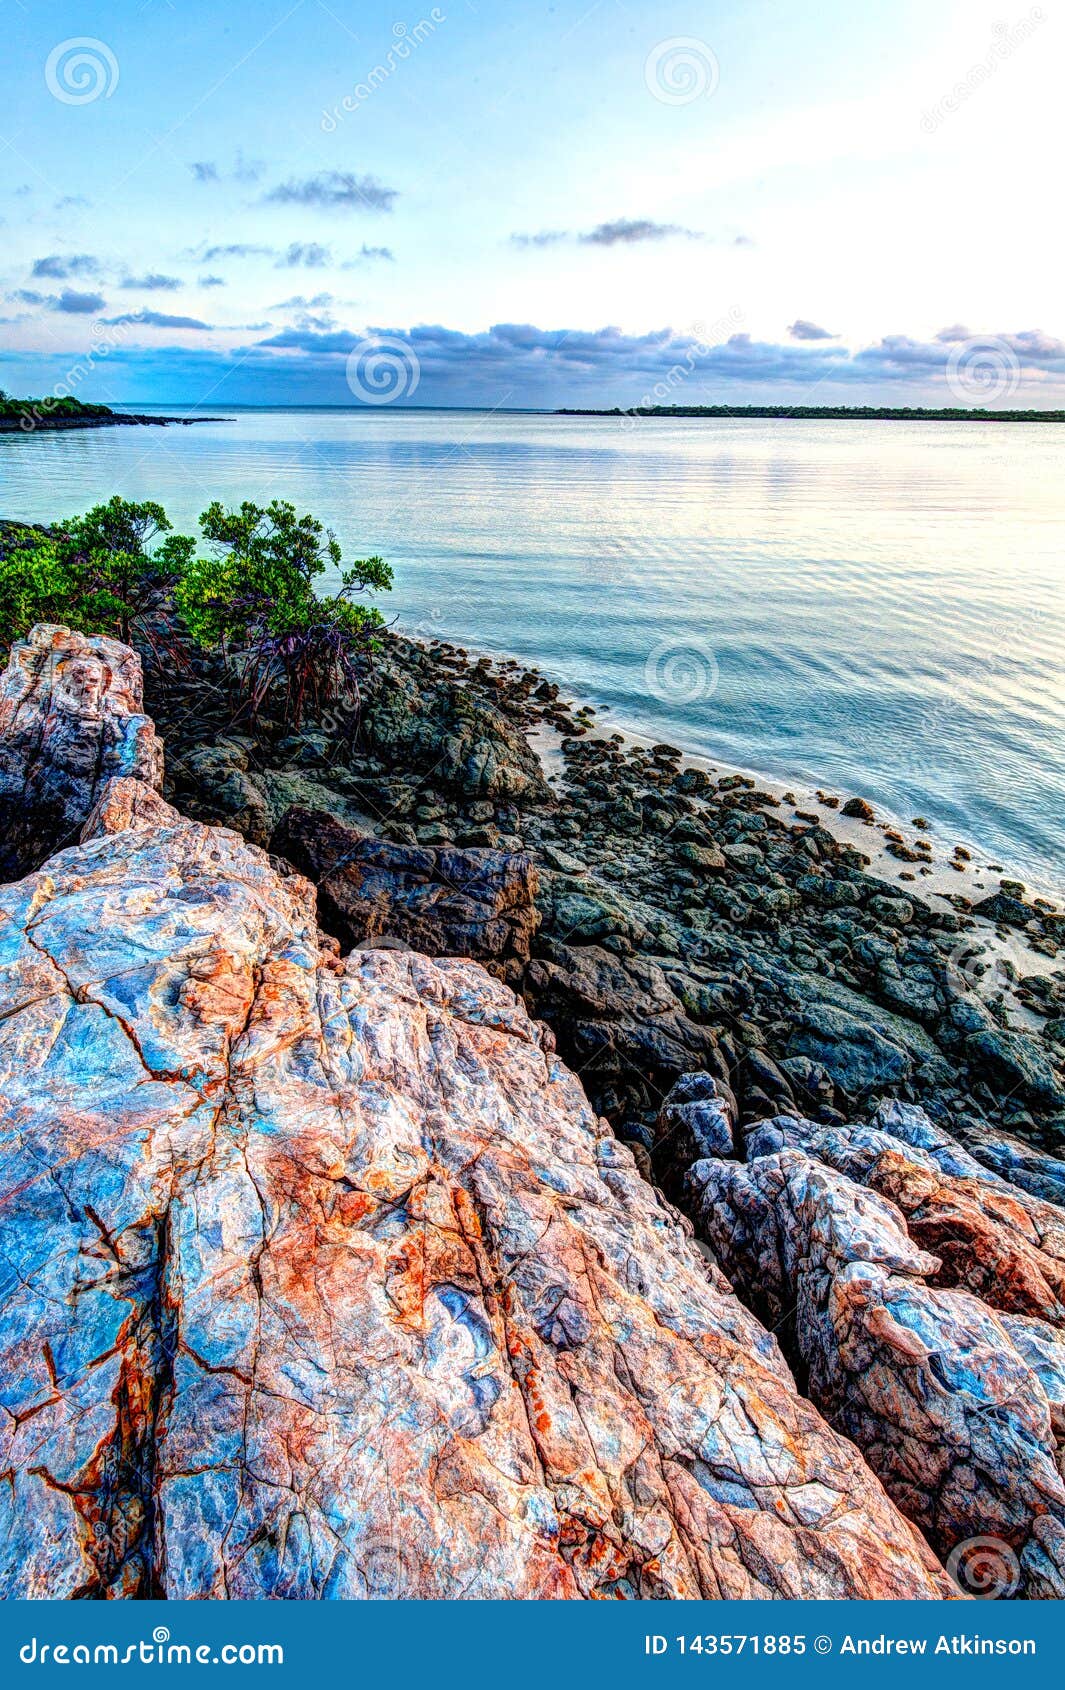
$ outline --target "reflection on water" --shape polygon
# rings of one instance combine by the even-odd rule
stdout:
[[[924,813],[946,837],[967,840],[1041,880],[1060,880],[1065,841],[1065,613],[1062,596],[1065,526],[1064,430],[1048,425],[664,421],[411,411],[232,411],[229,423],[0,438],[0,514],[39,520],[72,512],[112,492],[159,499],[183,527],[212,499],[285,497],[325,517],[351,554],[383,553],[397,568],[393,607],[405,627],[533,660],[625,722],[736,763],[860,792],[905,817]]]

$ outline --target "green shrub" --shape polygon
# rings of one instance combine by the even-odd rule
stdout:
[[[253,713],[278,685],[283,689],[287,713],[298,723],[308,702],[320,707],[358,694],[354,654],[369,645],[384,621],[376,609],[354,602],[354,594],[364,590],[387,590],[392,584],[392,569],[378,556],[363,559],[342,570],[340,545],[311,514],[297,515],[294,505],[277,499],[264,508],[246,500],[237,511],[226,511],[217,500],[202,514],[199,526],[214,550],[187,563],[175,594],[178,609],[191,634],[204,647],[218,646],[237,657],[233,666],[240,688]],[[340,573],[340,591],[321,598],[315,581],[330,568]]]
[[[210,551],[197,557],[195,540],[175,533],[159,503],[126,501],[116,496],[53,532],[19,531],[10,545],[0,537],[0,643],[8,645],[40,621],[64,622],[88,633],[108,633],[152,650],[163,675],[178,655],[157,612],[171,600],[191,636],[202,648],[221,650],[235,688],[238,708],[254,717],[268,697],[280,691],[285,712],[298,724],[308,703],[320,707],[359,699],[355,658],[384,624],[379,612],[354,600],[357,592],[390,588],[392,569],[379,557],[366,558],[342,570],[339,544],[317,519],[280,500],[263,507],[247,501],[231,512],[215,501],[199,518]],[[315,584],[329,568],[339,576],[339,590],[320,598]]]
[[[0,641],[7,646],[39,621],[64,621],[84,632],[111,634],[125,641],[146,632],[146,614],[159,593],[173,587],[194,552],[194,540],[171,533],[171,525],[161,506],[153,502],[130,502],[116,496],[66,524],[64,528],[47,535],[29,532],[0,558]]]

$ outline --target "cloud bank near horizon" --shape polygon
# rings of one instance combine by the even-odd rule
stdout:
[[[1,354],[2,366],[22,365],[42,392],[59,384],[90,397],[197,403],[207,391],[236,403],[357,403],[361,394],[348,383],[349,363],[383,347],[418,375],[403,391],[408,403],[531,407],[770,402],[781,396],[798,403],[986,405],[992,408],[1053,408],[1065,401],[1065,342],[1036,329],[979,335],[956,323],[926,341],[895,332],[857,349],[815,335],[778,342],[757,339],[744,329],[738,308],[719,324],[680,332],[665,328],[635,335],[610,326],[594,330],[544,329],[530,324],[500,323],[474,334],[430,323],[405,330],[378,324],[359,331],[337,326],[328,315],[329,295],[287,298],[279,307],[300,313],[292,324],[228,349],[167,345],[139,331],[189,329],[200,335],[218,326],[147,310],[101,320],[113,339],[98,334],[86,352],[66,355]],[[52,306],[71,315],[87,314],[85,296]],[[309,318],[308,305],[326,313]]]

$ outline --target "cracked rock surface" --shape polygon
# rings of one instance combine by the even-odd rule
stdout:
[[[870,1125],[830,1127],[789,1116],[758,1124],[747,1136],[745,1161],[702,1159],[688,1175],[688,1205],[696,1226],[732,1285],[779,1336],[813,1402],[855,1441],[904,1513],[916,1522],[945,1561],[972,1540],[997,1540],[1007,1593],[1061,1598],[1065,1586],[1065,1213],[976,1160],[916,1108],[890,1103]]]
[[[141,664],[130,648],[104,636],[85,636],[57,626],[39,623],[24,642],[15,643],[0,682],[0,879],[9,880],[39,865],[53,850],[74,842],[106,783],[114,777],[134,777],[154,788],[161,788],[163,771],[162,746],[143,711]]]
[[[481,848],[429,847],[380,840],[358,834],[326,813],[292,805],[273,834],[270,849],[316,882],[321,920],[347,949],[359,944],[389,942],[433,956],[461,956],[479,961],[513,985],[519,981],[539,919],[535,904],[539,880],[529,857],[521,853]]]
[[[5,1596],[341,1597],[414,1596],[935,1597],[955,1588],[856,1450],[798,1394],[781,1351],[642,1178],[518,1000],[476,964],[390,951],[356,951],[342,962],[317,930],[313,889],[233,833],[180,818],[151,788],[127,777],[100,792],[83,841],[0,894],[0,1211],[2,1458],[0,1589]],[[900,1239],[874,1268],[897,1292],[976,1305],[961,1292],[926,1293],[921,1276],[931,1258]],[[1027,1451],[1042,1461],[1043,1408],[1035,1399],[1012,1413]],[[1055,1482],[1045,1462],[1017,1479],[1021,1497],[1052,1496]],[[814,1316],[843,1270],[839,1250],[819,1267]],[[765,1159],[781,1182],[800,1151]],[[863,1194],[886,1237],[887,1199]]]

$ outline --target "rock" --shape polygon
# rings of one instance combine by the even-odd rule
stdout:
[[[865,799],[854,797],[845,802],[842,806],[840,812],[842,816],[863,821],[870,824],[875,822],[876,816],[873,808]]]
[[[908,899],[894,897],[876,896],[870,898],[866,906],[869,912],[879,923],[892,928],[901,928],[910,924],[914,917],[914,906]]]
[[[677,847],[676,854],[679,860],[705,873],[724,871],[726,867],[726,857],[716,846],[688,841],[682,841]]]
[[[531,938],[540,920],[534,902],[538,887],[537,873],[528,856],[487,849],[423,848],[360,836],[323,813],[295,807],[287,811],[271,840],[271,851],[285,858],[318,886],[322,922],[346,947],[398,943],[432,956],[461,956],[479,960],[500,973],[518,973],[529,958]]]
[[[1048,1202],[1065,1208],[1065,1161],[1037,1150],[1008,1133],[985,1126],[970,1125],[965,1131],[965,1144],[979,1163],[1013,1185]]]
[[[189,781],[207,789],[249,769],[249,752],[246,744],[226,738],[222,738],[209,745],[191,747],[182,755],[180,768],[175,768],[172,761],[170,770],[171,776],[185,777]]]
[[[548,844],[542,847],[541,855],[550,868],[567,876],[584,877],[588,871],[586,865],[563,849]]]
[[[1021,1195],[996,1188],[981,1180],[965,1181],[914,1166],[902,1151],[886,1150],[875,1159],[864,1182],[892,1201],[905,1217],[910,1239],[937,1257],[940,1265],[933,1277],[938,1286],[956,1286],[975,1293],[993,1309],[1037,1318],[1058,1325],[1065,1324],[1065,1262],[1041,1248],[1041,1233]],[[1050,1221],[1050,1243],[1065,1244],[1065,1215]],[[1060,1358],[1065,1367],[1065,1345]]]
[[[973,904],[972,913],[999,924],[1011,926],[1023,929],[1034,919],[1038,919],[1038,913],[1033,906],[1024,903],[1020,898],[1001,891]]]
[[[1052,1328],[1037,1322],[1043,1357],[1037,1364],[1031,1339],[1018,1342],[1017,1315],[1000,1315],[968,1291],[935,1289],[927,1282],[943,1271],[942,1260],[909,1236],[905,1218],[896,1205],[796,1149],[785,1149],[741,1164],[706,1160],[691,1170],[693,1217],[723,1270],[763,1319],[778,1328],[807,1376],[811,1398],[858,1444],[903,1512],[917,1522],[944,1559],[973,1537],[995,1537],[1010,1574],[1005,1595],[1032,1582],[1034,1594],[1065,1596],[1065,1498],[1054,1427],[1061,1405],[1050,1406],[1065,1366],[1065,1350]],[[914,1168],[906,1174],[909,1196],[936,1188]],[[1058,1535],[1044,1536],[1042,1518],[1050,1519]],[[905,1159],[893,1152],[897,1174]]]
[[[318,937],[313,890],[232,833],[185,820],[130,783],[101,797],[102,832],[0,894],[0,1163],[5,1233],[5,1320],[0,1333],[5,1514],[0,1563],[3,1596],[219,1598],[940,1597],[954,1587],[848,1443],[798,1395],[778,1349],[661,1205],[512,994],[475,964],[386,951],[357,951],[344,962]],[[1029,1454],[1038,1457],[1038,1385],[972,1430],[1001,1470],[1013,1427],[1030,1426]],[[1045,1475],[1035,1467],[1018,1477],[1018,1511]],[[998,1394],[1035,1377],[1011,1361]]]
[[[651,944],[651,934],[638,911],[623,896],[610,893],[582,873],[578,875],[541,870],[538,898],[544,934],[575,944],[612,943],[622,938],[630,949],[635,944]]]
[[[597,1109],[615,1119],[641,1114],[654,1107],[681,1073],[707,1069],[728,1078],[712,1031],[693,1022],[660,966],[640,958],[618,958],[597,944],[566,945],[540,936],[536,955],[526,971],[523,991],[533,1013],[554,1027],[562,1056],[581,1072]]]
[[[1019,1034],[995,1028],[986,1028],[969,1034],[965,1042],[966,1055],[976,1069],[985,1073],[994,1081],[1036,1105],[1053,1109],[1065,1109],[1065,1091],[1050,1061],[1040,1053],[1032,1041]]]
[[[25,641],[15,642],[0,684],[0,879],[16,879],[62,846],[76,841],[107,780],[121,776],[134,777],[157,789],[162,785],[163,751],[150,720],[143,713],[142,673],[138,657],[126,646],[102,636],[86,636],[55,625],[38,624]]]
[[[789,1040],[788,1055],[805,1057],[825,1070],[847,1096],[858,1099],[887,1085],[897,1085],[907,1080],[912,1071],[912,1058],[903,1044],[895,1042],[883,1029],[831,1003],[815,1001],[799,1011],[798,1025]]]
[[[733,1153],[738,1112],[735,1098],[729,1086],[721,1079],[704,1072],[681,1075],[671,1088],[657,1117],[652,1148],[653,1163],[660,1182],[668,1194],[681,1194],[689,1167],[707,1156],[727,1156]]]
[[[469,688],[426,682],[394,663],[383,668],[368,688],[359,731],[366,744],[389,762],[432,773],[433,781],[475,798],[506,798],[538,803],[554,802],[538,759],[526,738],[509,723],[502,711]]]
[[[747,871],[761,867],[764,861],[763,853],[757,846],[750,843],[737,842],[726,844],[723,848],[723,855],[732,866],[742,871]]]

